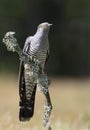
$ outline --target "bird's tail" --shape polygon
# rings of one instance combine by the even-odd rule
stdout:
[[[25,101],[25,103],[22,99],[20,102],[20,106],[19,115],[19,120],[22,121],[29,121],[32,116],[33,116],[34,112],[35,96],[36,92],[36,86],[35,86],[31,97],[30,100],[31,101]]]
[[[29,101],[28,99],[27,101],[26,94],[26,88],[25,83],[24,70],[24,66],[22,61],[20,65],[19,80],[19,90],[20,100],[19,107],[20,105],[19,116],[19,120],[22,121],[29,121],[32,116],[33,116],[34,112],[35,97],[36,91],[36,84],[34,87],[32,94]]]

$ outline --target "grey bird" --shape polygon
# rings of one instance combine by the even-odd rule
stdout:
[[[20,107],[19,116],[20,121],[27,121],[33,116],[34,112],[35,97],[37,85],[38,84],[34,83],[33,78],[29,76],[26,76],[26,72],[28,72],[28,67],[26,68],[25,68],[26,66],[24,62],[22,61],[20,61],[19,79],[19,89],[20,101],[20,105],[19,103]],[[39,60],[39,61],[41,65],[42,73],[44,73],[44,70],[45,64],[49,56],[49,47],[48,34],[50,27],[52,24],[47,23],[49,22],[43,22],[45,23],[41,23],[38,27],[36,32],[34,36],[30,36],[26,39],[25,44],[23,50],[23,52],[27,54],[28,56],[33,57]]]

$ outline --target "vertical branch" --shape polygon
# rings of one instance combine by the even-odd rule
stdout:
[[[47,94],[44,94],[46,98],[46,100],[44,108],[44,119],[43,117],[44,126],[46,127],[49,121],[49,120],[51,113],[52,109],[52,105],[49,92],[45,93]],[[50,127],[50,126],[49,125],[49,127]]]

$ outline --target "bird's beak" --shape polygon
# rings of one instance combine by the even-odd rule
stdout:
[[[52,26],[54,24],[48,24],[48,26]]]

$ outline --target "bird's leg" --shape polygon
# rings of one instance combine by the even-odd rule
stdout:
[[[44,94],[46,98],[46,100],[44,108],[44,116],[43,120],[44,126],[48,128],[48,130],[51,130],[50,123],[49,125],[49,120],[51,113],[52,109],[52,105],[49,92],[45,93]]]

